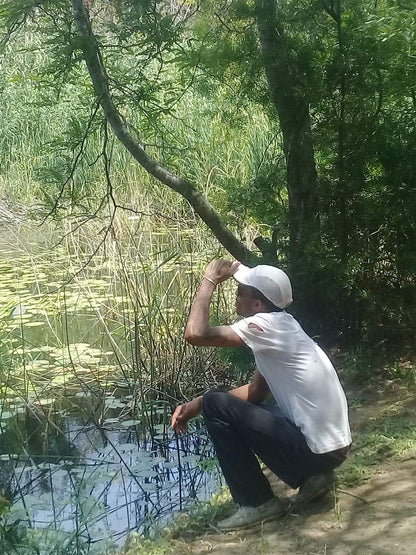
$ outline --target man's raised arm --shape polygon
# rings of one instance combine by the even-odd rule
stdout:
[[[209,311],[213,293],[217,285],[229,278],[233,275],[239,266],[238,262],[232,262],[224,260],[213,260],[208,266],[206,270],[199,290],[193,302],[185,331],[185,338],[190,344],[198,346],[209,346],[228,347],[243,346],[245,342],[228,326],[209,326]]]

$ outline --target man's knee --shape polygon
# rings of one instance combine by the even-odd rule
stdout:
[[[202,412],[203,416],[208,417],[220,414],[223,412],[223,407],[227,406],[227,399],[230,395],[229,392],[213,389],[208,391],[203,395],[202,406]]]

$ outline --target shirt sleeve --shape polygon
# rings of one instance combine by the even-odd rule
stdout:
[[[230,326],[233,330],[244,342],[250,348],[255,352],[271,348],[278,349],[281,347],[277,330],[271,328],[270,323],[264,315],[255,315],[244,319],[243,319]]]

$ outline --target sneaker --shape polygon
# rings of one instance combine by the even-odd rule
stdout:
[[[291,505],[290,509],[301,509],[307,504],[322,497],[332,489],[335,481],[335,476],[332,471],[327,473],[319,474],[308,477],[299,488],[299,491]]]
[[[287,508],[283,504],[276,496],[265,503],[257,507],[245,506],[241,506],[233,515],[228,518],[218,522],[216,526],[223,531],[228,531],[248,527],[257,523],[269,521],[286,513]]]

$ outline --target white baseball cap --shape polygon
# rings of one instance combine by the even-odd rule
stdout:
[[[276,306],[283,309],[289,305],[292,301],[292,289],[290,279],[284,271],[273,266],[267,265],[259,265],[253,268],[249,268],[241,263],[237,270],[233,276],[237,282],[257,289],[270,301]]]

